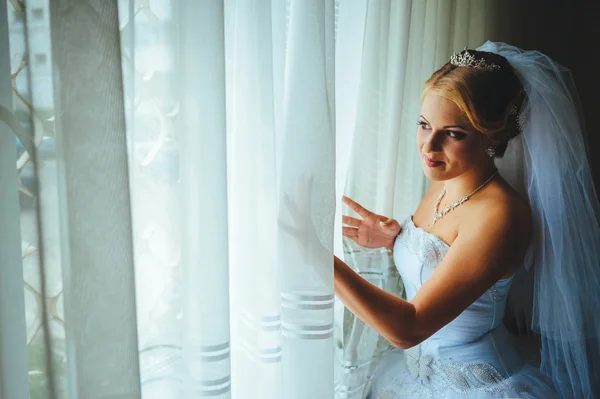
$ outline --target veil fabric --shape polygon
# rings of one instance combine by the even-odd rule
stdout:
[[[526,92],[526,99],[520,111],[521,134],[516,145],[506,155],[512,168],[508,179],[529,201],[535,226],[531,253],[535,276],[534,299],[531,326],[541,337],[541,371],[553,380],[557,392],[564,398],[600,398],[600,228],[599,224],[600,206],[591,175],[584,139],[584,127],[575,86],[570,71],[538,51],[524,51],[508,44],[488,42],[476,50],[496,53],[505,57],[515,70]]]

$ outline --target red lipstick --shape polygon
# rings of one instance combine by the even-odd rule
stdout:
[[[437,161],[426,156],[424,156],[424,159],[427,166],[433,168],[439,166],[443,164],[443,162],[439,161]]]

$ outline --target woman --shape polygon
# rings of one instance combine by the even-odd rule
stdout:
[[[598,204],[591,180],[574,99],[560,76],[560,67],[538,52],[524,53],[514,47],[486,42],[481,51],[467,50],[455,55],[425,83],[417,134],[418,149],[430,188],[413,215],[400,222],[372,213],[348,197],[342,200],[362,218],[343,216],[343,234],[368,248],[389,248],[405,286],[406,301],[372,285],[335,257],[335,293],[348,309],[397,347],[383,358],[373,380],[369,398],[446,397],[513,397],[542,398],[560,397],[592,397],[597,385],[593,373],[598,364],[593,352],[600,330],[597,316],[587,309],[599,305],[600,263],[593,247],[600,242],[595,214]],[[533,264],[536,268],[536,296],[533,325],[542,335],[542,371],[522,362],[502,323],[507,294],[516,269]],[[526,199],[500,176],[493,160],[503,156],[512,138],[522,139],[524,150]],[[582,224],[576,233],[566,221]]]

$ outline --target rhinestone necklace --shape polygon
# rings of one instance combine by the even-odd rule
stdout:
[[[445,186],[439,195],[436,202],[434,206],[434,215],[432,220],[431,225],[434,225],[435,223],[449,212],[465,202],[474,194],[482,188],[498,174],[498,170],[495,171],[487,180],[473,191],[454,202],[446,207],[442,211],[438,211],[440,203],[446,192],[446,188]]]

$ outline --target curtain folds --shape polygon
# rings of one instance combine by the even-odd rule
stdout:
[[[175,123],[179,156],[179,197],[181,201],[181,271],[182,275],[181,308],[183,315],[182,359],[186,367],[181,371],[185,379],[184,397],[221,396],[229,392],[231,385],[230,360],[229,286],[228,225],[227,198],[227,155],[225,107],[225,59],[224,8],[222,3],[179,2],[176,13],[179,17],[178,42],[175,59],[178,71],[174,82],[179,103],[179,114]]]
[[[362,57],[353,136],[344,193],[372,211],[401,220],[414,212],[427,188],[415,142],[416,123],[420,110],[420,96],[422,87],[427,78],[455,52],[466,46],[475,47],[483,43],[488,36],[494,34],[494,25],[484,23],[493,19],[496,1],[457,0],[447,1],[438,0],[412,1],[377,0],[368,2],[364,24],[364,39],[362,43]],[[377,366],[377,359],[391,348],[390,344],[346,309],[336,314],[337,367],[336,398],[362,398],[369,389],[369,380]],[[372,283],[399,296],[403,296],[403,286],[393,263],[390,252],[386,250],[362,248],[351,240],[343,238],[344,259],[361,275]],[[344,214],[358,217],[352,210],[344,206]],[[344,31],[340,30],[337,41],[344,43]]]
[[[335,129],[334,74],[334,1],[293,1],[290,2],[285,65],[283,103],[283,135],[277,140],[278,198],[277,262],[281,273],[281,310],[283,361],[283,398],[329,397],[333,396],[333,260],[332,256],[335,207]],[[295,238],[285,233],[280,226],[295,224],[298,234]]]
[[[2,223],[0,246],[0,391],[6,397],[59,398],[235,398],[251,399],[362,398],[379,357],[391,347],[334,300],[331,249],[373,283],[402,296],[402,286],[389,253],[361,248],[341,237],[341,209],[335,209],[342,192],[375,212],[401,219],[414,210],[426,188],[413,138],[422,82],[455,51],[480,44],[493,33],[497,0],[323,0],[178,0],[6,0],[0,10],[0,28],[8,32],[10,43],[0,42],[0,51],[11,64],[0,64],[0,104],[11,111],[30,135],[36,151],[31,156],[18,141],[15,178],[14,136],[0,124],[0,216]]]
[[[13,351],[1,351],[0,388],[9,397],[25,397],[29,387],[32,398],[282,398],[333,397],[333,261],[324,249],[332,250],[335,203],[334,1],[235,1],[59,0],[7,1],[1,27],[8,27],[11,45],[0,48],[10,54],[11,70],[3,71],[3,103],[33,133],[36,165],[18,144],[16,171],[12,135],[2,133],[2,149],[14,154],[2,159],[2,225],[16,224],[17,186],[21,205],[21,226],[2,230],[12,251],[2,252],[2,285],[25,277],[25,289],[2,291],[26,304],[2,310],[1,345],[15,344]],[[19,259],[17,242],[22,241],[23,262]],[[39,176],[39,191],[32,182]]]
[[[140,395],[137,331],[133,322],[136,318],[135,289],[129,183],[121,68],[117,3],[89,0],[84,7],[80,1],[63,0],[50,2],[51,40],[54,75],[54,100],[56,116],[56,144],[58,149],[57,184],[62,251],[61,258],[63,277],[69,392],[74,397],[101,397],[134,398]]]

